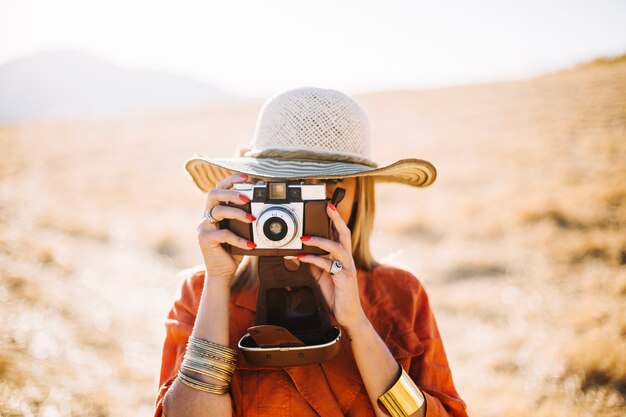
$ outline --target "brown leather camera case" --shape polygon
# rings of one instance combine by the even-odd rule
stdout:
[[[293,366],[323,361],[332,358],[339,350],[339,341],[341,333],[338,327],[331,326],[329,310],[319,287],[310,273],[308,265],[301,263],[295,271],[286,270],[283,257],[260,257],[259,262],[259,288],[257,300],[256,326],[248,329],[248,333],[241,338],[239,346],[247,360],[252,364],[274,366]]]

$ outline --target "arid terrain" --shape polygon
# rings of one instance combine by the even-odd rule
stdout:
[[[376,231],[372,244],[378,259],[411,269],[428,289],[459,392],[472,416],[626,416],[626,57],[610,60],[598,60],[568,70],[527,80],[419,91],[389,91],[356,96],[369,115],[373,130],[375,158],[383,165],[408,156],[431,160],[439,170],[436,182],[425,190],[381,183],[377,189]],[[0,126],[0,416],[84,417],[151,416],[157,387],[164,319],[176,287],[178,271],[201,263],[195,232],[205,200],[182,167],[186,158],[196,153],[214,156],[234,155],[237,144],[250,141],[261,102],[244,102],[167,114],[153,113],[106,119],[46,120]]]

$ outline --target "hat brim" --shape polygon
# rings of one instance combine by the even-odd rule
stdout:
[[[434,181],[437,175],[435,167],[428,161],[417,159],[403,159],[384,167],[375,168],[360,164],[341,162],[278,159],[241,157],[233,158],[209,158],[197,156],[188,159],[185,164],[185,168],[189,173],[197,186],[204,192],[214,188],[217,183],[228,176],[238,173],[243,173],[253,177],[264,179],[325,179],[372,176],[378,182],[395,182],[417,187],[426,187]]]

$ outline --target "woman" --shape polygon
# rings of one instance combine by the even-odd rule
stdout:
[[[377,263],[370,254],[369,243],[373,225],[375,180],[396,182],[423,187],[435,181],[436,171],[430,163],[416,159],[404,159],[384,168],[376,168],[370,157],[369,125],[366,114],[355,101],[335,90],[307,87],[287,91],[271,98],[263,105],[257,123],[252,147],[240,158],[190,158],[185,166],[199,188],[208,193],[204,217],[198,227],[198,240],[204,261],[202,266],[182,274],[176,299],[166,321],[166,333],[155,416],[179,417],[248,415],[261,416],[366,416],[371,415],[466,416],[465,405],[455,390],[444,349],[426,293],[419,280],[407,271]],[[255,322],[256,296],[258,290],[257,257],[230,256],[221,243],[250,251],[257,245],[217,226],[217,221],[231,218],[250,224],[255,218],[240,208],[249,200],[233,188],[234,184],[272,178],[298,179],[310,184],[325,183],[329,199],[338,185],[347,192],[337,208],[330,202],[325,209],[338,239],[333,240],[314,236],[301,236],[303,245],[325,249],[330,255],[323,256],[298,254],[296,262],[308,264],[312,275],[320,287],[334,323],[343,330],[340,352],[329,361],[301,366],[275,367],[252,365],[235,351],[239,340]],[[342,268],[335,268],[333,260],[340,261]]]

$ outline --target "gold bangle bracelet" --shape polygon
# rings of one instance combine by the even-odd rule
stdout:
[[[223,382],[230,383],[232,378],[232,374],[228,373],[220,372],[211,368],[202,365],[198,365],[192,362],[188,361],[182,361],[181,368],[193,371],[206,376],[212,377],[219,380]]]
[[[179,379],[186,385],[190,387],[201,391],[210,393],[215,394],[223,394],[227,393],[229,389],[229,385],[221,386],[223,385],[212,384],[197,380],[185,374],[179,369],[178,375]]]
[[[395,384],[384,394],[379,398],[379,402],[392,417],[406,417],[414,413],[422,407],[425,401],[424,395],[400,365],[401,373]]]
[[[187,351],[184,356],[184,358],[198,362],[198,363],[209,364],[217,368],[224,370],[228,372],[233,372],[236,368],[236,364],[227,363],[210,358],[198,355],[191,351]]]
[[[180,379],[185,383],[191,387],[205,391],[219,394],[223,393],[220,385],[209,384],[196,380],[185,373],[181,372],[182,369],[211,377],[225,383],[230,383],[233,374],[236,368],[236,363],[238,355],[237,351],[227,346],[222,345],[203,339],[192,336],[190,336],[188,340],[185,354],[179,372]]]
[[[215,359],[226,364],[230,364],[232,365],[236,364],[236,357],[233,357],[220,351],[215,350],[191,344],[188,344],[186,350],[186,351],[191,352],[199,356]]]
[[[215,367],[224,370],[228,372],[233,372],[236,368],[236,364],[224,362],[211,357],[201,356],[190,350],[188,350],[184,356],[185,359],[189,359],[195,361],[199,363],[210,364]]]
[[[236,366],[236,360],[229,359],[220,354],[216,352],[207,350],[194,345],[189,344],[187,347],[186,351],[200,357],[213,360],[218,361],[228,366]]]
[[[231,382],[231,379],[221,376],[218,374],[212,373],[203,369],[196,368],[191,366],[182,365],[181,368],[182,369],[190,371],[216,379],[222,382],[229,383]]]
[[[214,362],[200,361],[197,360],[192,357],[184,357],[183,364],[187,363],[193,365],[201,367],[221,373],[225,375],[233,375],[235,368],[224,368],[220,366]]]
[[[202,347],[219,352],[223,355],[229,358],[236,360],[238,355],[238,351],[227,346],[222,345],[203,339],[192,336],[189,336],[188,343],[196,345]]]

